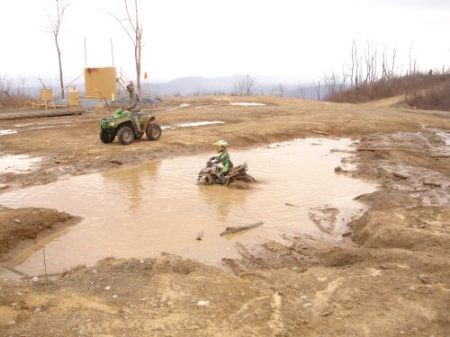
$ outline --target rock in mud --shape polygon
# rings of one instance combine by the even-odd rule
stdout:
[[[197,302],[197,305],[201,307],[208,307],[210,303],[210,301],[208,300],[201,300]]]

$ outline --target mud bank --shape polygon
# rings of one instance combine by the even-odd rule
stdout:
[[[11,209],[0,206],[0,261],[5,261],[32,244],[37,239],[41,240],[50,235],[65,228],[70,225],[74,224],[78,219],[66,213],[59,212],[55,210],[38,208],[29,208]]]

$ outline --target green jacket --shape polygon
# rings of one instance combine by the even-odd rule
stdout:
[[[225,175],[229,173],[229,172],[233,167],[233,165],[230,159],[229,154],[225,151],[224,150],[217,158],[216,156],[217,161],[218,161],[223,164],[223,169],[221,170],[221,174]]]

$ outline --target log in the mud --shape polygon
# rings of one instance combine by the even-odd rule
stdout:
[[[312,132],[317,134],[324,135],[328,136],[329,134],[326,132],[321,131],[317,130],[312,130]]]
[[[409,175],[401,172],[393,172],[393,174],[392,172],[393,176],[401,179],[409,179],[410,177]]]
[[[379,149],[369,148],[357,148],[357,151],[362,152],[366,151],[367,152],[373,152],[380,151]]]
[[[226,227],[225,231],[224,231],[219,235],[221,236],[235,233],[247,230],[261,226],[263,223],[264,222],[260,221],[253,224],[243,226],[239,226],[235,227],[236,226],[230,226]]]
[[[442,185],[440,182],[427,181],[423,181],[423,184],[424,186],[439,187],[439,188],[443,186]]]

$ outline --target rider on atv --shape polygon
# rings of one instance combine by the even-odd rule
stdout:
[[[128,83],[127,81],[126,89],[129,94],[129,101],[128,106],[124,109],[132,112],[132,117],[134,121],[138,133],[141,133],[142,131],[140,127],[139,118],[137,114],[140,110],[140,101],[139,96],[136,91],[134,85],[133,81],[129,81]]]
[[[227,151],[227,149],[228,143],[224,140],[220,140],[216,142],[215,141],[214,145],[217,149],[219,155],[211,157],[210,160],[221,164],[222,168],[220,172],[220,177],[223,181],[225,184],[227,180],[227,175],[233,167],[233,165],[230,159],[230,157]]]

